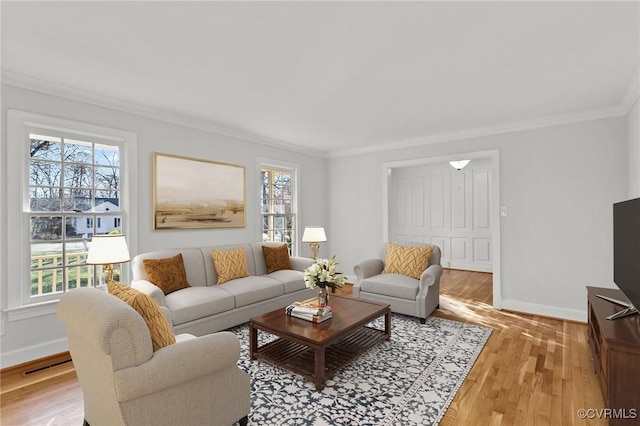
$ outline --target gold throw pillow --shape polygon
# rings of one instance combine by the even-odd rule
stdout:
[[[161,289],[165,295],[181,289],[191,287],[187,280],[186,272],[184,266],[182,254],[180,253],[174,257],[161,259],[143,259],[144,266],[150,281]]]
[[[124,301],[138,312],[143,318],[149,329],[154,352],[164,347],[176,343],[175,337],[172,329],[156,302],[149,296],[135,289],[113,280],[108,283],[108,292]]]
[[[213,249],[211,253],[218,277],[218,281],[217,284],[222,284],[228,281],[249,276],[249,271],[244,247],[240,247],[236,249],[225,251],[220,251]]]
[[[427,267],[434,247],[430,245],[414,247],[398,245],[393,243],[388,243],[385,265],[383,273],[394,273],[409,276],[419,280],[422,273]]]
[[[271,247],[263,245],[262,249],[266,264],[267,269],[267,273],[271,273],[280,270],[284,270],[291,269],[291,265],[288,247],[285,243],[276,247]]]

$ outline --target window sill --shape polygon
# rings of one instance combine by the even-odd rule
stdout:
[[[57,308],[58,300],[51,300],[53,301],[48,301],[4,309],[3,312],[7,313],[9,321],[16,321],[48,315],[55,314]]]

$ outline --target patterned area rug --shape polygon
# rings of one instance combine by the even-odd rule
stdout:
[[[236,333],[243,344],[239,366],[251,375],[252,399],[249,425],[307,425],[311,426],[348,425],[434,425],[438,424],[469,372],[491,333],[490,328],[430,316],[423,326],[416,318],[392,314],[392,340],[378,344],[346,366],[327,382],[324,390],[319,393],[308,379],[263,361],[250,361],[248,350],[248,325],[239,326],[229,330]],[[273,336],[259,332],[259,345],[268,342]],[[381,317],[370,325],[383,329],[383,321]]]

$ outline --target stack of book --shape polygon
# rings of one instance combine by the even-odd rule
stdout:
[[[316,323],[320,323],[329,319],[332,317],[332,310],[330,306],[319,306],[317,303],[317,298],[314,298],[299,302],[295,302],[285,308],[286,310],[286,315],[302,319]]]

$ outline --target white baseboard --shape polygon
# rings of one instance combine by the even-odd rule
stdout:
[[[575,321],[587,323],[587,310],[575,310],[554,306],[542,305],[518,301],[514,300],[502,299],[502,309],[520,312],[530,314]]]
[[[0,357],[0,368],[2,369],[20,364],[42,358],[64,352],[68,351],[68,344],[66,336],[65,338],[55,340],[12,351],[2,353]]]

